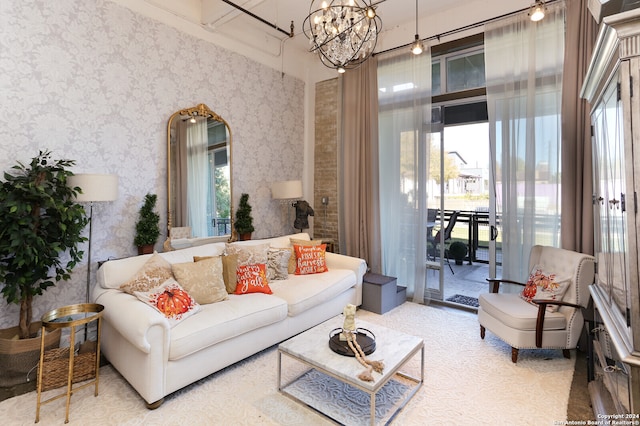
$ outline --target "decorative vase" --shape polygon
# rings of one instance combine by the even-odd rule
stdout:
[[[9,328],[0,330],[0,366],[0,387],[9,387],[25,383],[29,380],[37,379],[36,374],[40,356],[41,339],[40,334],[36,337],[25,339],[17,339],[19,326]],[[56,329],[45,334],[45,350],[59,347],[61,335],[61,329]],[[39,333],[42,324],[39,320],[38,322],[32,322],[30,330],[32,334]]]
[[[139,255],[148,254],[152,254],[154,251],[154,245],[152,244],[147,244],[149,245],[138,246],[138,253]]]

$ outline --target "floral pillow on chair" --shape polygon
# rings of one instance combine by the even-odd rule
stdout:
[[[570,279],[558,280],[555,273],[546,273],[543,267],[536,265],[532,270],[525,286],[520,295],[522,299],[529,303],[536,305],[532,300],[534,299],[555,300],[561,301],[568,288],[570,283]],[[547,305],[547,311],[555,312],[559,309],[558,305]]]

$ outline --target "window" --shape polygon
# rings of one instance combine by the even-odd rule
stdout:
[[[477,88],[485,86],[485,78],[484,55],[484,51],[477,51],[475,52],[467,53],[446,58],[446,62],[447,92],[453,92]]]
[[[457,99],[471,98],[486,95],[484,39],[484,34],[480,33],[468,37],[432,46],[431,50],[432,56],[432,95],[434,103],[445,102]]]
[[[440,95],[442,93],[441,88],[441,65],[439,59],[432,60],[432,96],[436,95]]]

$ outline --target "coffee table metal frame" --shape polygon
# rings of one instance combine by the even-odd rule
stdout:
[[[362,327],[372,330],[377,335],[384,334],[383,340],[377,339],[378,349],[368,357],[373,360],[378,359],[376,355],[382,353],[379,349],[383,344],[392,347],[399,342],[394,340],[394,335],[412,339],[409,343],[404,345],[409,348],[402,353],[402,358],[390,366],[385,360],[385,371],[382,376],[374,372],[374,382],[366,382],[359,379],[354,375],[352,376],[337,374],[322,362],[322,357],[335,357],[334,361],[342,363],[346,360],[350,360],[362,370],[362,367],[355,358],[346,357],[332,352],[328,355],[325,350],[322,355],[314,356],[314,352],[308,352],[303,355],[290,348],[291,341],[295,339],[304,339],[313,336],[309,341],[319,344],[316,338],[320,329],[327,336],[327,340],[324,344],[328,347],[328,341],[329,333],[342,318],[337,317],[310,329],[278,345],[277,371],[278,391],[295,401],[311,408],[330,420],[337,421],[317,407],[312,406],[287,391],[286,388],[294,383],[307,373],[314,369],[362,391],[368,394],[370,399],[370,419],[371,425],[376,425],[375,404],[375,397],[378,392],[388,381],[397,376],[402,377],[416,384],[384,424],[389,424],[421,387],[424,382],[424,343],[422,339],[386,329],[383,327],[357,320],[358,327]],[[283,354],[311,368],[309,368],[285,384],[282,383],[282,358]],[[420,378],[399,371],[403,366],[420,351]],[[380,333],[380,329],[389,331],[386,333]]]

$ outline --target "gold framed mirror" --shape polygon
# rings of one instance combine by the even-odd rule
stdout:
[[[229,239],[232,234],[232,167],[231,154],[232,135],[228,123],[204,104],[198,104],[197,106],[180,110],[170,116],[167,127],[167,217],[168,241],[172,249],[214,241],[224,241]]]

